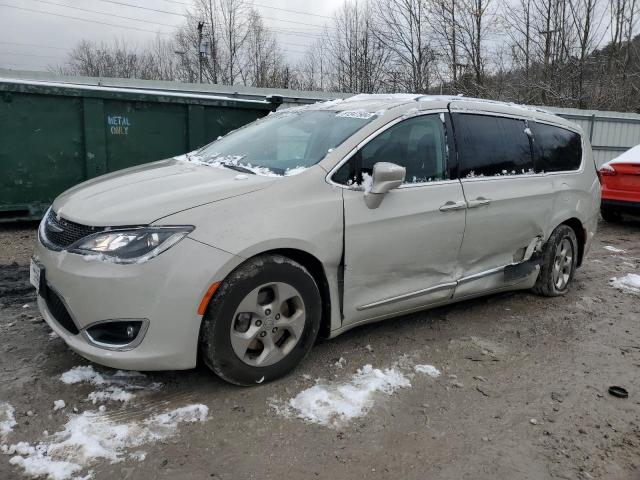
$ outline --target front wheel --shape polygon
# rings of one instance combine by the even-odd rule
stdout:
[[[218,375],[225,380],[235,384],[248,386],[270,381],[285,375],[297,366],[313,346],[319,331],[322,305],[318,287],[312,275],[300,264],[282,255],[263,255],[247,261],[228,276],[221,285],[212,300],[203,319],[200,348],[204,362]]]
[[[545,296],[558,296],[566,294],[570,283],[573,278],[577,264],[578,254],[578,245],[577,238],[573,229],[566,225],[560,225],[552,233],[544,248],[541,269],[538,278],[534,287],[534,291],[539,294]]]

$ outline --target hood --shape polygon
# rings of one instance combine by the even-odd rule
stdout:
[[[278,178],[245,174],[229,169],[201,165],[174,158],[127,169],[102,176],[77,185],[60,195],[53,203],[53,210],[63,218],[81,224],[95,226],[116,226],[149,224],[162,217],[187,209],[241,195],[265,188],[272,184]]]

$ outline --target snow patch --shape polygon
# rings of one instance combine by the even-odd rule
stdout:
[[[0,402],[0,437],[3,437],[7,435],[12,432],[13,428],[17,425],[15,418],[15,411],[14,407],[10,404],[6,402]]]
[[[614,253],[626,253],[626,251],[613,246],[603,246],[604,249]]]
[[[298,166],[294,168],[290,168],[286,170],[284,175],[287,176],[292,176],[297,175],[305,171],[309,167],[300,166]]]
[[[362,176],[362,187],[365,193],[369,193],[370,192],[373,185],[373,177],[369,174],[363,171]]]
[[[214,168],[226,169],[228,165],[240,167],[248,170],[257,175],[272,177],[279,177],[281,176],[266,167],[258,166],[254,166],[249,163],[241,163],[245,156],[246,155],[223,155],[219,153],[214,153],[205,157],[193,153],[189,153],[179,157],[174,157],[174,159]]]
[[[119,401],[125,403],[129,401],[135,397],[133,393],[126,391],[119,387],[111,386],[107,390],[103,390],[95,391],[90,393],[87,398],[92,401],[93,404],[111,401]]]
[[[622,277],[615,277],[610,280],[613,287],[624,291],[628,291],[634,293],[640,293],[640,275],[638,274],[630,273]]]
[[[100,389],[90,393],[87,398],[94,404],[101,402],[115,401],[128,402],[136,396],[130,390],[144,390],[149,389],[154,390],[160,388],[163,384],[155,382],[150,383],[146,382],[147,376],[141,373],[134,371],[123,371],[119,370],[112,374],[103,374],[96,372],[92,366],[77,366],[62,374],[60,378],[62,382],[67,384],[88,383],[100,387]]]
[[[50,480],[64,480],[103,459],[115,463],[127,457],[127,450],[145,444],[165,439],[176,434],[179,423],[189,423],[204,422],[208,415],[208,407],[200,404],[194,404],[172,410],[161,414],[157,414],[140,421],[133,421],[126,423],[118,423],[104,414],[94,411],[87,411],[77,415],[72,415],[62,430],[34,445],[24,442],[1,448],[5,454],[15,455],[9,460],[11,464],[21,467],[26,475],[36,477],[45,476]],[[135,451],[128,456],[139,461],[144,460],[145,452]]]
[[[86,366],[80,366],[74,367],[60,376],[61,381],[66,384],[74,384],[83,382],[87,382],[96,385],[101,385],[105,383],[105,379],[100,373],[96,372],[90,364]]]
[[[374,368],[370,365],[366,365],[355,373],[350,380],[343,383],[319,384],[302,391],[296,397],[291,398],[285,408],[280,409],[280,413],[296,416],[308,422],[328,426],[337,427],[352,419],[366,415],[374,403],[376,394],[391,395],[401,388],[407,388],[411,386],[409,380],[400,372],[393,368],[382,370]]]
[[[435,378],[441,375],[441,371],[432,365],[426,364],[422,364],[420,365],[416,365],[414,366],[414,370],[416,373],[420,373],[425,374],[431,377]]]
[[[53,409],[55,411],[63,409],[67,406],[66,405],[65,401],[60,399],[61,400],[55,400],[53,403],[54,406]]]

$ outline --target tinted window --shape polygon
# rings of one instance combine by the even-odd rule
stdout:
[[[582,156],[581,138],[579,134],[565,129],[549,125],[531,122],[531,128],[534,138],[535,170],[540,173],[545,172],[576,170],[580,167]]]
[[[372,175],[374,165],[379,162],[388,162],[397,164],[406,168],[406,183],[420,183],[445,179],[447,147],[444,126],[439,114],[417,116],[401,122],[391,127],[369,142],[348,162],[339,169],[333,177],[334,182],[345,184],[360,183],[362,173]]]
[[[454,121],[457,145],[460,161],[460,177],[490,176],[503,175],[519,175],[533,172],[533,164],[529,137],[526,132],[526,125],[523,120],[472,114],[454,114]]]

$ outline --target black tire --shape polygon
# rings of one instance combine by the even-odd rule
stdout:
[[[212,299],[203,318],[200,336],[200,349],[202,358],[207,366],[223,379],[236,385],[249,386],[271,381],[283,376],[293,370],[306,356],[315,342],[320,327],[322,304],[319,289],[313,277],[301,264],[281,255],[262,255],[247,261],[231,273],[223,282]],[[236,354],[232,345],[231,334],[232,322],[236,322],[236,311],[243,300],[252,292],[263,285],[276,282],[280,282],[293,287],[300,294],[305,314],[303,330],[292,349],[276,363],[264,366],[249,365]],[[251,329],[256,323],[251,320]],[[266,330],[266,321],[262,328]]]
[[[579,252],[577,237],[573,229],[566,225],[559,225],[552,233],[543,250],[543,256],[539,275],[533,290],[536,293],[543,296],[552,297],[564,295],[568,292],[569,286],[574,276],[577,264]],[[554,266],[559,247],[566,239],[570,243],[572,251],[572,259],[568,279],[565,284],[558,288],[554,279]]]
[[[603,207],[605,206],[601,207],[601,214],[603,218],[606,222],[614,223],[620,221],[621,217],[620,213],[614,209],[610,207]]]

